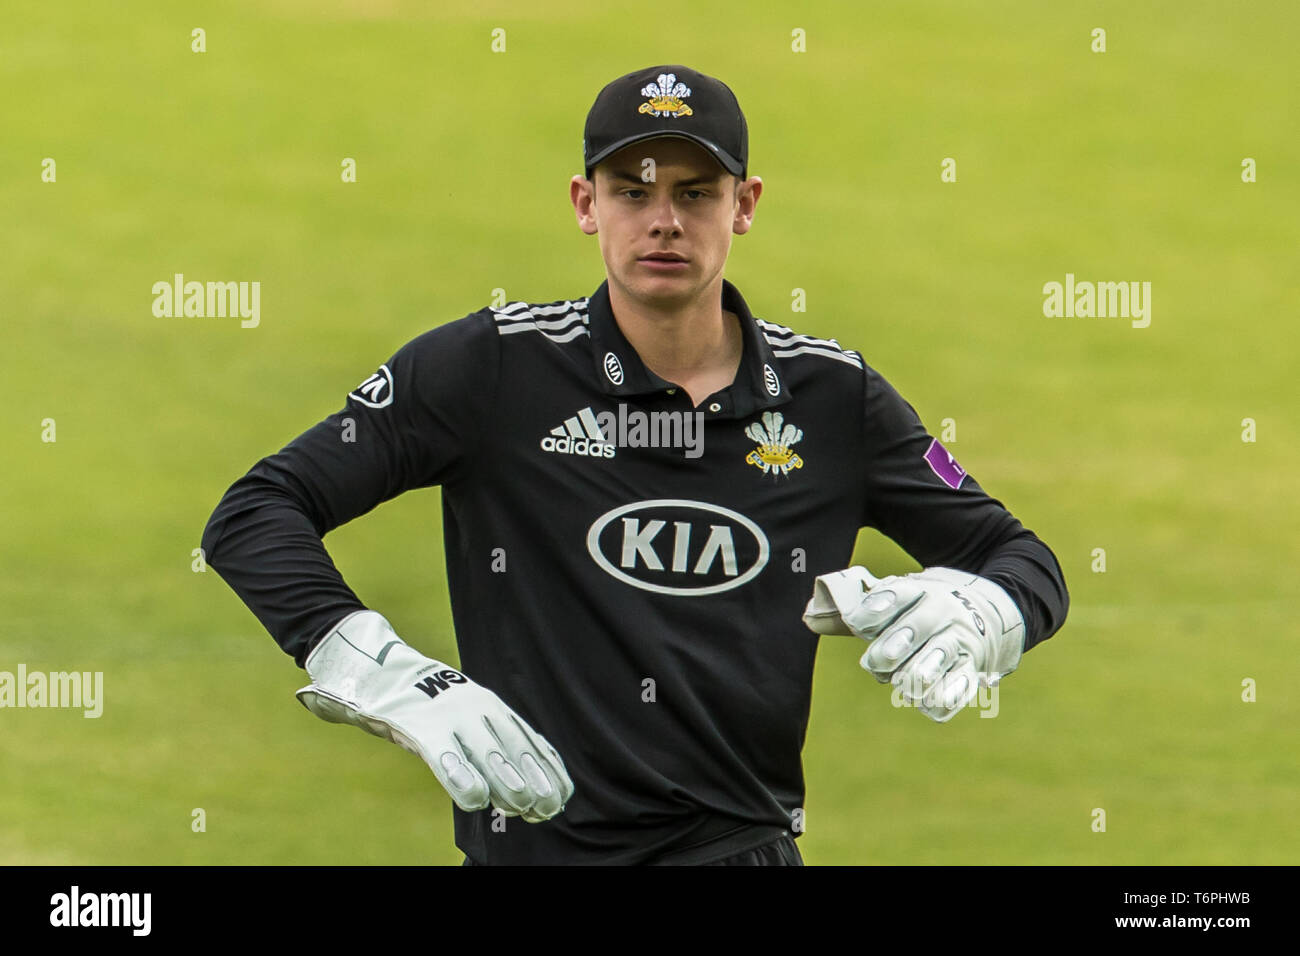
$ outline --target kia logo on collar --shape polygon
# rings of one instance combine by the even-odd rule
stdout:
[[[612,383],[617,386],[622,384],[624,380],[624,372],[620,361],[616,355],[612,352],[607,352],[604,357],[603,364],[606,376]]]

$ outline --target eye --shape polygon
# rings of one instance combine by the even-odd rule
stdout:
[[[707,194],[704,190],[696,189],[691,189],[686,191],[686,193],[689,198],[696,199],[704,198]]]
[[[629,199],[636,199],[640,196],[632,196],[631,193],[644,194],[643,190],[635,188],[630,188],[622,191],[622,194]]]

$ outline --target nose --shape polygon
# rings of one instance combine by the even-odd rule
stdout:
[[[676,215],[675,205],[670,194],[666,192],[656,200],[650,227],[651,236],[655,238],[676,238],[682,235],[682,227]]]

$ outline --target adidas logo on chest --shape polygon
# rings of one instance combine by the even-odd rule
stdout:
[[[584,407],[573,416],[566,418],[562,424],[551,429],[549,434],[541,439],[540,446],[543,451],[551,453],[599,458],[614,459],[618,447],[607,439],[590,407]]]

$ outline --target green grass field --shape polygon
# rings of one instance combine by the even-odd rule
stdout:
[[[414,334],[487,305],[494,289],[534,302],[588,294],[604,277],[597,245],[574,225],[566,180],[580,169],[581,122],[600,84],[641,65],[682,61],[729,81],[750,119],[752,172],[766,181],[753,232],[736,240],[727,272],[760,316],[858,348],[913,403],[933,432],[954,418],[960,462],[1056,550],[1072,590],[1069,622],[1003,685],[997,720],[965,713],[943,727],[890,706],[888,693],[857,667],[860,641],[824,639],[806,748],[807,830],[799,843],[808,863],[1257,864],[1300,861],[1295,564],[1300,436],[1295,379],[1300,193],[1295,3],[946,3],[656,4],[654,8],[484,0],[455,15],[414,0],[339,0],[110,5],[84,2],[6,6],[0,17],[0,178],[3,478],[0,482],[0,669],[104,671],[105,712],[0,709],[0,863],[456,863],[449,801],[421,762],[362,733],[316,721],[291,696],[304,677],[214,572],[193,573],[191,552],[222,491],[254,462],[340,406],[345,393]],[[423,652],[454,660],[436,489],[404,496],[328,536],[328,547],[351,586]],[[174,275],[262,282],[261,322],[153,316],[151,285]],[[1065,278],[1152,282],[1151,327],[1118,318],[1045,318],[1042,285]],[[879,574],[916,567],[891,541],[864,532],[857,556]],[[791,289],[807,290],[808,313],[790,314]],[[340,182],[342,158],[357,159],[358,182]],[[957,182],[940,182],[943,158],[957,160]],[[1090,51],[1094,27],[1107,30],[1107,52]],[[191,52],[192,28],[206,29],[206,53]],[[1258,182],[1242,182],[1243,158],[1256,159]],[[793,29],[806,30],[807,53],[791,52]],[[56,160],[56,182],[41,181],[44,158]],[[496,27],[506,30],[506,52],[490,51]],[[1093,832],[1093,808],[1106,810],[1106,832]]]

